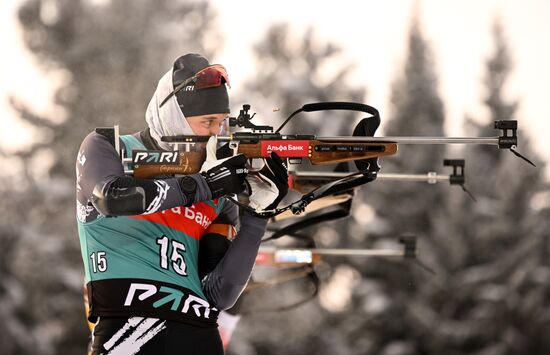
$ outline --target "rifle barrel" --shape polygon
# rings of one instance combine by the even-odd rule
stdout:
[[[390,249],[343,249],[326,248],[304,249],[297,248],[295,249],[274,249],[275,254],[296,254],[302,252],[310,252],[314,254],[324,255],[345,256],[389,256],[404,257],[404,251],[399,249],[392,250]]]
[[[411,174],[389,173],[377,173],[377,180],[398,181],[410,181],[427,182],[434,183],[440,181],[449,181],[450,178],[449,175],[440,175],[434,172],[430,172],[426,174]],[[305,177],[314,179],[317,178],[321,180],[328,178],[335,178],[333,179],[343,178],[349,175],[349,172],[332,172],[310,171],[304,171],[302,172],[294,172],[296,177]]]
[[[363,250],[359,249],[322,249],[312,249],[312,252],[322,255],[330,255],[353,256],[400,256],[400,257],[404,256],[403,250],[392,250],[386,249],[387,250],[380,249],[382,250],[370,249],[372,250],[366,249]]]
[[[406,174],[390,173],[386,173],[378,174],[377,179],[392,181],[409,181],[428,182],[432,183],[440,181],[449,181],[450,178],[449,175],[440,175],[434,172],[431,172],[427,174]]]
[[[382,143],[415,144],[469,144],[492,145],[499,145],[499,137],[409,137],[405,136],[383,137],[346,136],[334,136],[332,137],[314,137],[315,140],[327,142],[349,142]],[[190,136],[175,136],[171,137],[163,137],[164,141],[175,143],[190,143]],[[238,138],[231,136],[218,136],[218,141],[230,141]],[[193,136],[200,141],[207,141],[209,137],[207,136]],[[282,135],[283,139],[288,136]],[[299,138],[291,138],[295,140]]]
[[[386,142],[391,142],[401,144],[469,144],[492,145],[499,145],[499,137],[404,137],[406,136],[400,137],[352,137],[348,136],[346,137],[318,137],[315,139],[322,141],[344,141],[367,142],[377,142],[381,143]]]

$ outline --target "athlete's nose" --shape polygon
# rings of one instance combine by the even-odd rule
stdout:
[[[219,135],[221,131],[221,127],[217,126],[219,127],[214,127],[210,128],[210,135]]]

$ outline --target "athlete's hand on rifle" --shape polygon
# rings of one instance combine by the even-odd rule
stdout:
[[[249,175],[246,179],[249,189],[249,206],[259,212],[267,210],[275,209],[279,203],[288,192],[288,173],[287,168],[279,156],[273,152],[270,157],[263,159],[264,165],[257,174]]]
[[[217,136],[211,136],[206,147],[206,159],[201,168],[201,173],[204,177],[212,193],[212,198],[216,198],[230,194],[236,194],[244,191],[245,187],[244,181],[248,173],[246,165],[247,160],[243,154],[238,155],[223,159],[217,159],[216,155],[217,141]]]

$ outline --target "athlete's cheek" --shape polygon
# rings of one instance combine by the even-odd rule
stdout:
[[[210,135],[210,130],[202,125],[200,124],[193,124],[192,123],[191,128],[195,135]]]

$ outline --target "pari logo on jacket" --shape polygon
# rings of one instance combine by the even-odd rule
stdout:
[[[197,317],[202,317],[208,319],[212,310],[216,312],[218,311],[215,307],[211,307],[209,303],[196,295],[190,294],[185,294],[183,290],[165,286],[158,287],[153,284],[141,283],[131,283],[130,287],[123,306],[130,306],[141,301],[152,302],[149,298],[153,299],[152,307],[157,308],[169,304],[172,311],[177,311],[181,308],[180,313],[188,313],[192,310]]]
[[[211,204],[204,202],[200,202],[188,207],[181,206],[153,213],[133,216],[130,218],[133,218],[150,221],[179,231],[189,235],[195,239],[200,239],[204,233],[216,218],[218,214],[215,208]],[[213,203],[217,203],[216,199]]]

